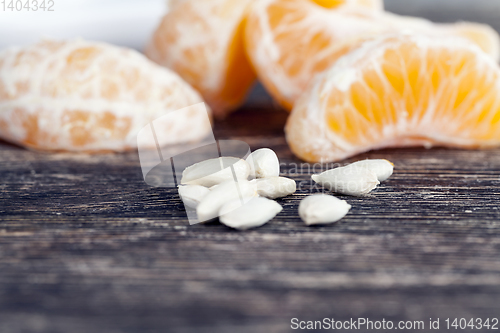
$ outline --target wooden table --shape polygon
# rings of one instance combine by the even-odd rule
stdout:
[[[109,155],[46,154],[27,151],[7,144],[0,144],[0,332],[182,332],[290,332],[292,318],[307,320],[366,318],[371,320],[424,321],[427,332],[429,319],[439,319],[443,330],[446,318],[500,318],[500,209],[498,203],[500,192],[500,150],[482,151],[403,149],[371,152],[345,162],[368,158],[388,158],[396,164],[395,175],[366,198],[343,197],[354,207],[348,216],[337,225],[307,228],[297,215],[298,203],[309,191],[307,174],[288,175],[304,186],[293,196],[279,201],[286,209],[265,227],[246,232],[237,232],[217,223],[189,226],[175,189],[149,187],[144,183],[136,153]],[[252,148],[269,147],[277,151],[283,163],[300,163],[289,151],[283,136],[286,113],[255,102],[217,125],[215,131],[219,139],[232,138],[248,142]]]

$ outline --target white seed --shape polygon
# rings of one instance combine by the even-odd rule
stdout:
[[[393,173],[394,168],[394,164],[387,160],[383,159],[375,159],[371,160],[364,160],[353,163],[351,166],[363,167],[375,173],[379,181],[382,182],[388,179]]]
[[[348,203],[333,196],[321,194],[309,196],[302,200],[299,206],[299,214],[303,221],[308,225],[327,224],[334,223],[342,219],[349,211],[352,207]]]
[[[277,177],[280,173],[280,169],[279,160],[276,154],[273,150],[267,148],[263,148],[255,151],[248,156],[246,160],[249,164],[251,168],[251,176],[258,178]]]
[[[179,195],[186,206],[191,208],[196,209],[199,204],[202,200],[211,191],[207,188],[199,185],[180,185],[178,188]]]
[[[247,179],[250,173],[250,165],[244,160],[234,157],[219,157],[221,158],[210,159],[193,165],[185,169],[182,175],[181,184],[199,185],[207,187],[211,187],[213,186],[229,180],[234,180],[233,169],[237,179]]]
[[[208,188],[210,189],[208,190],[212,191],[213,190],[221,184],[217,184]]]
[[[296,192],[296,182],[291,179],[283,177],[271,177],[267,178],[263,178],[254,180],[251,182],[255,182],[257,186],[257,191],[258,195],[266,198],[273,199],[285,197],[292,194]]]
[[[276,202],[262,197],[255,197],[243,204],[242,204],[240,200],[234,200],[225,204],[220,211],[220,222],[231,228],[242,230],[258,227],[263,225],[275,217],[284,208]]]
[[[207,194],[197,207],[197,214],[199,222],[204,222],[218,217],[221,207],[226,203],[233,200],[239,199],[244,201],[251,197],[257,196],[256,185],[246,180],[241,179],[237,182],[233,181],[227,181],[217,186]]]
[[[317,175],[313,175],[312,178],[315,182],[332,191],[346,195],[357,196],[362,196],[372,191],[380,183],[375,173],[365,168],[349,165],[345,167],[341,167],[327,171]]]

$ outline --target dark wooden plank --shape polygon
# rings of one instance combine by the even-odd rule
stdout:
[[[51,332],[191,332],[288,332],[292,317],[306,319],[365,317],[392,320],[426,320],[430,317],[478,317],[497,316],[500,312],[500,214],[498,209],[500,150],[484,151],[405,149],[372,152],[356,158],[389,158],[397,164],[395,175],[368,198],[346,198],[353,206],[351,213],[335,226],[307,228],[297,216],[298,201],[311,191],[308,174],[287,174],[300,162],[291,155],[281,134],[286,115],[281,111],[246,109],[216,126],[217,137],[244,140],[254,148],[273,147],[287,166],[281,170],[303,185],[295,196],[279,200],[286,210],[264,228],[238,233],[217,223],[189,226],[178,197],[173,189],[148,187],[143,181],[136,153],[111,155],[41,154],[2,144],[0,151],[0,167],[2,178],[0,208],[0,332],[46,331]]]
[[[333,226],[308,228],[297,217],[297,207],[300,199],[312,191],[309,175],[292,172],[301,163],[288,150],[283,134],[287,113],[269,108],[269,98],[258,94],[249,106],[217,125],[215,130],[219,139],[231,138],[246,141],[253,148],[270,147],[277,151],[284,166],[282,172],[295,179],[300,186],[296,195],[279,201],[286,209],[265,227],[246,232],[233,231],[217,223],[189,226],[181,203],[174,189],[149,187],[143,182],[137,153],[104,155],[48,154],[32,152],[0,143],[0,332],[243,332],[290,332],[290,319],[296,317],[304,320],[367,318],[374,320],[424,320],[427,328],[429,318],[445,318],[500,317],[500,215],[498,201],[500,190],[500,150],[472,151],[441,149],[395,149],[367,153],[345,162],[366,158],[389,158],[397,165],[394,176],[367,198],[346,198],[354,208],[343,221]],[[473,19],[496,24],[497,1],[424,1],[388,0],[387,9],[406,14],[421,14],[438,21]]]

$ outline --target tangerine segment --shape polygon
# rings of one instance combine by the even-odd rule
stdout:
[[[123,151],[137,148],[137,132],[150,122],[168,113],[203,101],[201,96],[176,74],[151,62],[135,51],[100,43],[80,40],[68,41],[55,41],[46,40],[24,48],[11,48],[0,52],[0,138],[23,146],[41,150],[92,151]],[[160,144],[177,143],[195,140],[203,137],[212,129],[196,125],[204,121],[196,115],[187,113],[181,118],[177,119],[166,126]]]
[[[185,0],[173,6],[171,11],[164,17],[160,25],[155,32],[145,52],[148,57],[159,64],[175,71],[201,93],[214,112],[217,117],[223,117],[243,103],[249,90],[255,81],[255,74],[248,61],[244,50],[243,37],[244,19],[248,8],[253,0]]]
[[[382,11],[384,6],[383,0],[311,0],[318,5],[325,8],[329,9],[336,8],[340,6],[360,6],[376,10]]]
[[[187,0],[166,0],[167,4],[167,6],[170,10],[171,9],[181,3],[185,2]]]
[[[317,77],[294,107],[286,127],[286,136],[291,149],[298,157],[311,162],[338,161],[369,150],[387,147],[426,146],[435,145],[468,148],[486,148],[500,145],[500,67],[477,46],[461,38],[449,37],[429,37],[425,35],[405,34],[381,37],[365,44],[357,50],[340,59],[334,66]]]
[[[259,78],[274,98],[289,111],[313,77],[332,65],[340,57],[357,47],[366,40],[384,34],[408,29],[420,32],[443,35],[459,35],[474,41],[497,60],[499,53],[499,41],[498,34],[488,26],[478,24],[466,23],[455,25],[436,25],[427,20],[400,16],[352,4],[330,8],[318,5],[319,0],[257,0],[248,16],[245,37],[246,49]]]

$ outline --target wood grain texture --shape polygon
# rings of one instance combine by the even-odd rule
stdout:
[[[35,153],[4,144],[0,150],[1,187],[0,214],[0,332],[289,332],[291,317],[317,321],[325,317],[343,318],[360,317],[393,320],[426,320],[430,317],[497,317],[500,311],[500,214],[497,200],[500,190],[500,151],[468,151],[440,149],[404,149],[373,152],[355,158],[390,158],[396,165],[395,175],[367,198],[344,197],[354,208],[340,224],[324,227],[306,227],[297,214],[298,201],[311,191],[308,174],[297,174],[285,166],[282,171],[301,185],[297,194],[279,201],[286,209],[265,227],[246,232],[236,232],[217,223],[189,226],[180,200],[173,189],[148,187],[143,181],[137,154],[91,155]],[[301,164],[289,152],[282,134],[286,114],[279,111],[246,109],[216,127],[217,137],[247,141],[252,148],[271,147],[277,151],[282,162]]]
[[[293,172],[294,164],[301,164],[289,151],[283,136],[286,113],[258,104],[252,104],[217,125],[215,131],[219,139],[245,140],[253,149],[269,147],[277,151],[281,161],[288,165],[281,170],[299,183],[299,190],[296,195],[279,200],[285,210],[265,227],[245,232],[237,232],[217,223],[189,226],[181,202],[174,189],[149,187],[144,183],[136,153],[109,155],[45,154],[28,151],[3,143],[0,148],[0,333],[37,332],[217,332],[290,332],[290,320],[295,317],[305,320],[368,318],[372,320],[423,320],[427,325],[429,318],[475,318],[500,317],[500,214],[498,200],[500,193],[500,150],[472,151],[441,149],[395,149],[368,153],[344,162],[367,158],[388,158],[396,164],[395,174],[367,198],[344,197],[354,208],[339,224],[322,227],[306,227],[297,214],[299,200],[312,191],[309,175]],[[453,16],[440,16],[442,21],[452,20]]]

